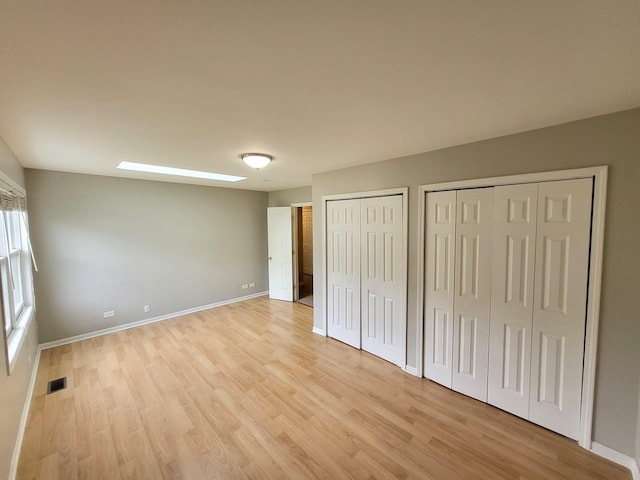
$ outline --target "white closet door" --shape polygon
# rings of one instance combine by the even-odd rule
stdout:
[[[361,345],[360,293],[361,289],[360,280],[360,199],[332,201],[327,202],[326,216],[327,226],[327,297],[328,335],[352,346],[359,349]]]
[[[457,203],[454,314],[452,389],[486,402],[487,398],[487,385],[491,274],[493,215],[493,187],[457,191]]]
[[[362,295],[361,305],[362,317],[362,349],[400,366],[404,366],[403,350],[405,298],[403,276],[403,230],[402,197],[398,195],[361,199],[361,273]]]
[[[434,381],[451,388],[453,365],[453,315],[454,293],[454,266],[456,211],[456,191],[444,191],[427,193],[426,198],[425,281],[425,295],[424,376]]]
[[[578,179],[574,180],[543,183],[539,185],[538,204],[532,349],[532,375],[529,420],[573,439],[578,439],[583,363],[591,214],[592,179]]]
[[[538,183],[495,187],[494,194],[493,266],[492,277],[488,393],[488,403],[527,419],[529,412],[529,395],[532,323],[533,319],[534,266],[535,255]]]

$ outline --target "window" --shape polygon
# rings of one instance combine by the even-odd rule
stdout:
[[[0,189],[0,275],[1,309],[3,328],[5,339],[5,356],[10,373],[33,313],[33,293],[31,267],[30,246],[27,229],[26,212],[26,200],[22,197]]]

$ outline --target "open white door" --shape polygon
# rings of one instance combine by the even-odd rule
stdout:
[[[267,212],[268,220],[268,247],[269,269],[269,298],[288,301],[293,301],[293,280],[292,215],[291,207],[269,207]]]

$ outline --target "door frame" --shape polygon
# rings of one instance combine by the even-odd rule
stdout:
[[[424,357],[423,345],[424,329],[425,229],[426,193],[445,190],[463,189],[483,187],[587,178],[593,178],[593,200],[590,260],[588,280],[584,362],[579,433],[579,445],[586,449],[592,449],[592,434],[598,335],[601,295],[601,285],[605,224],[606,193],[608,170],[608,166],[598,166],[585,168],[466,180],[429,184],[419,186],[419,220],[417,295],[417,316],[419,320],[417,325],[416,346],[417,355],[416,376],[423,377]]]
[[[292,245],[293,253],[292,257],[293,267],[293,277],[294,275],[293,286],[294,290],[293,295],[293,301],[296,302],[299,300],[299,279],[298,256],[301,254],[298,251],[298,235],[302,234],[298,230],[298,208],[301,207],[308,206],[313,207],[313,202],[298,202],[296,203],[291,203],[290,205],[292,209]]]
[[[402,243],[402,273],[401,277],[402,287],[405,297],[402,307],[404,320],[402,323],[402,363],[397,365],[406,371],[407,367],[406,363],[407,341],[406,335],[407,329],[408,292],[407,285],[408,263],[408,197],[409,187],[400,187],[390,189],[329,195],[325,195],[321,197],[322,213],[322,262],[321,266],[323,274],[323,287],[324,294],[321,302],[323,329],[322,331],[314,327],[314,332],[324,336],[328,336],[328,324],[327,307],[328,299],[327,290],[328,286],[327,263],[327,241],[326,237],[327,233],[327,201],[358,199],[396,195],[402,196],[402,205],[403,209],[402,216],[404,241]]]

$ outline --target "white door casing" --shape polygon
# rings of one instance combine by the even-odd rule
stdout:
[[[424,321],[425,325],[424,346],[425,350],[424,369],[424,376],[450,388],[453,370],[453,338],[454,268],[456,211],[456,191],[444,191],[440,192],[429,192],[426,196],[426,248],[425,259],[426,265]]]
[[[531,371],[532,375],[529,418],[533,422],[574,439],[579,437],[581,399],[589,261],[589,245],[592,209],[592,179],[571,180],[541,183],[539,187],[536,249]]]
[[[361,296],[360,273],[360,199],[328,201],[326,206],[327,288],[327,332],[329,336],[359,349],[361,345],[361,319],[360,300]]]
[[[487,400],[487,388],[491,278],[492,237],[493,223],[493,188],[481,188],[457,191],[454,310],[452,389],[482,401]]]
[[[292,225],[292,211],[291,207],[268,207],[267,212],[268,240],[269,272],[269,298],[288,301],[293,301],[293,264]]]
[[[403,231],[402,196],[390,196],[366,198],[361,200],[361,295],[362,349],[393,363],[404,366],[402,337],[404,333],[405,311],[404,283],[401,278],[403,271]]]
[[[494,200],[493,260],[491,306],[488,390],[488,403],[521,417],[528,418],[529,412],[531,337],[533,317],[534,265],[535,257],[538,183],[494,187]]]

